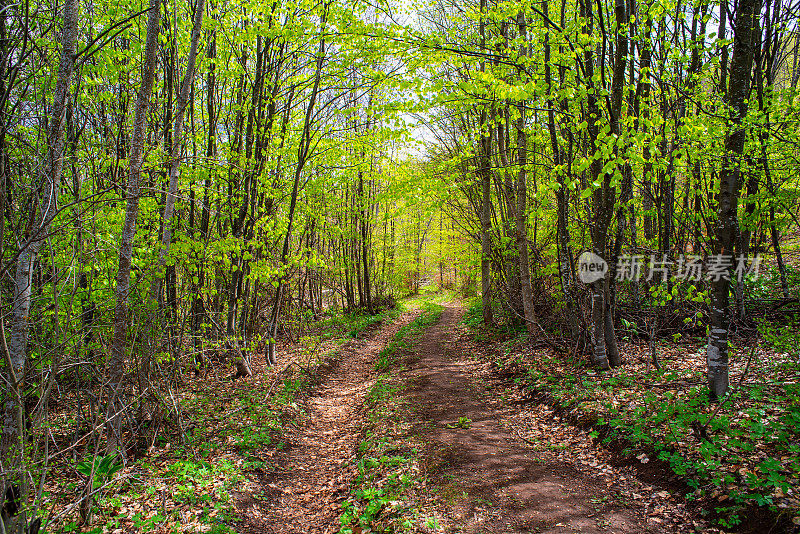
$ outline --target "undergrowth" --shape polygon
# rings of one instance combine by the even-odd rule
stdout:
[[[478,341],[492,341],[522,334],[525,332],[524,325],[517,319],[507,316],[497,302],[492,302],[492,310],[495,324],[490,327],[486,327],[483,322],[483,305],[481,299],[477,298],[471,300],[470,304],[465,313],[462,321],[471,331],[474,338]]]
[[[224,369],[219,369],[221,381],[211,376],[191,382],[191,387],[177,393],[183,419],[176,422],[177,429],[169,434],[159,435],[146,455],[124,467],[104,457],[95,458],[95,475],[99,487],[90,510],[89,526],[76,519],[67,519],[59,524],[50,524],[48,531],[103,533],[117,531],[210,532],[216,534],[232,534],[239,519],[234,508],[236,496],[247,484],[248,472],[269,472],[277,468],[276,458],[286,446],[284,432],[287,424],[294,424],[306,416],[299,399],[318,381],[321,366],[338,356],[338,347],[348,339],[363,335],[371,326],[397,318],[402,309],[394,306],[374,315],[359,314],[332,315],[313,325],[314,335],[304,336],[293,350],[300,355],[300,364],[287,367],[280,375],[255,369],[254,377],[243,381],[230,381]],[[77,472],[91,471],[92,457],[76,463]],[[81,490],[79,481],[68,481],[63,489],[74,494]]]
[[[319,320],[312,325],[313,330],[321,332],[322,339],[329,339],[345,337],[356,338],[370,327],[388,320],[396,318],[403,309],[395,305],[381,309],[378,313],[371,315],[364,310],[360,310],[346,314],[335,313]]]

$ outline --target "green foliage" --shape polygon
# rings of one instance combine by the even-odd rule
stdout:
[[[366,397],[366,401],[368,405],[374,406],[386,401],[393,396],[399,391],[398,387],[391,384],[388,380],[388,375],[385,374],[378,377],[374,385],[370,389]]]
[[[706,249],[717,220],[714,199],[731,127],[726,93],[720,90],[722,49],[735,50],[731,36],[716,35],[714,5],[691,3],[677,17],[674,1],[655,0],[644,11],[656,34],[642,34],[644,24],[602,24],[588,32],[580,2],[565,1],[557,29],[532,4],[503,2],[429,3],[422,8],[429,24],[399,23],[368,2],[244,2],[213,7],[203,24],[204,52],[197,65],[182,143],[172,241],[165,259],[172,276],[155,267],[161,246],[169,126],[174,120],[176,92],[190,45],[191,4],[176,3],[162,22],[157,78],[146,126],[146,177],[136,225],[124,352],[131,362],[149,361],[164,384],[180,383],[194,350],[171,341],[192,339],[198,351],[219,345],[210,339],[234,329],[243,346],[257,348],[263,302],[274,302],[279,286],[289,296],[279,318],[285,336],[306,335],[303,354],[311,362],[323,340],[357,337],[398,312],[385,310],[372,316],[354,310],[364,302],[364,270],[370,273],[374,300],[446,288],[476,295],[480,260],[478,210],[485,203],[477,186],[476,141],[491,131],[490,249],[496,332],[483,328],[481,304],[473,301],[463,321],[481,338],[519,334],[521,322],[503,301],[503,290],[512,284],[517,237],[512,180],[527,171],[528,196],[519,214],[532,242],[537,290],[539,303],[556,314],[568,304],[556,277],[561,258],[592,244],[583,211],[604,194],[615,213],[629,212],[632,226],[616,215],[606,233],[620,243],[633,243],[644,217],[653,218],[660,228],[645,234],[636,247],[659,251],[664,237],[672,255],[680,248]],[[93,370],[95,383],[106,383],[117,274],[133,119],[145,38],[143,3],[100,0],[79,9],[80,76],[69,82],[70,108],[58,211],[37,258],[29,330],[11,339],[30,339],[26,376],[62,379],[62,369]],[[42,173],[50,139],[47,116],[59,66],[61,22],[56,7],[29,25],[18,4],[9,4],[7,49],[18,62],[7,73],[4,206],[2,265],[13,266],[42,202]],[[742,122],[745,141],[740,173],[756,186],[742,184],[738,226],[758,238],[775,229],[788,258],[796,251],[798,184],[798,95],[788,63],[766,80],[761,64],[752,72],[758,88]],[[754,435],[782,453],[797,426],[792,385],[781,390],[781,426],[760,427],[720,416],[704,422],[700,390],[662,404],[648,399],[645,410],[608,407],[608,427],[638,443],[655,446],[688,437],[695,422],[713,429],[698,459],[675,460],[675,469],[709,478],[723,455],[753,447]],[[237,398],[255,423],[241,434],[240,449],[251,452],[278,441],[280,415],[310,383],[306,375],[279,382],[273,399]],[[706,282],[651,285],[640,297],[645,305],[682,309],[686,328],[703,330],[710,300]],[[591,394],[630,386],[633,376],[556,378],[536,369],[534,378],[568,404],[599,402]],[[597,53],[621,36],[630,37],[630,86],[616,88],[604,67],[587,76],[586,63],[606,62]],[[436,309],[426,306],[419,320],[404,328],[379,356],[375,368],[388,371],[415,336],[435,320]],[[800,319],[781,324],[762,322],[761,335],[775,349],[798,356]],[[779,274],[771,264],[761,276],[744,278],[745,299],[783,298]],[[118,465],[107,456],[82,461],[75,467],[95,484],[112,481]],[[427,143],[425,160],[410,156],[411,116],[420,117],[442,144]],[[757,500],[782,483],[766,463],[740,500]],[[345,316],[311,307],[303,299],[324,288],[346,301]],[[207,455],[211,448],[200,425],[186,436],[186,446]],[[174,304],[150,296],[153,281],[172,285]],[[790,264],[786,270],[790,298],[800,296],[800,270]],[[792,46],[792,24],[774,23],[776,43]],[[624,335],[631,339],[643,329],[642,321],[625,320]],[[567,200],[564,232],[557,223],[558,193]],[[692,40],[686,33],[711,20],[708,33]],[[597,2],[599,21],[614,13],[611,3]],[[220,424],[209,413],[216,408],[210,399],[201,423]],[[645,44],[652,47],[650,73],[641,58]],[[677,421],[666,433],[660,415],[666,412]],[[514,22],[519,13],[528,23],[526,38]],[[746,393],[768,399],[773,392],[752,387]],[[632,294],[630,284],[620,284],[619,303]],[[35,54],[18,52],[23,33]],[[519,159],[525,145],[532,147],[526,168]],[[556,122],[546,125],[546,110],[558,109]],[[315,53],[328,48],[315,74]],[[479,60],[485,49],[492,50],[493,61]],[[587,115],[589,103],[598,105],[597,116]],[[288,257],[280,251],[286,237]]]
[[[388,320],[392,320],[398,316],[401,310],[396,307],[391,307],[383,310],[378,313],[371,315],[362,310],[346,314],[333,313],[317,322],[312,326],[315,330],[319,330],[323,339],[330,339],[345,336],[352,338],[356,338],[371,327],[382,323]]]
[[[461,322],[474,331],[478,330],[483,326],[483,307],[482,300],[478,298],[474,298],[469,301],[469,304]]]
[[[367,394],[366,399],[371,426],[358,448],[357,475],[351,495],[342,505],[342,512],[340,516],[341,534],[351,534],[357,526],[375,531],[395,532],[413,529],[408,515],[413,511],[401,501],[404,493],[420,485],[418,462],[419,451],[415,448],[408,448],[400,436],[389,430],[388,423],[396,420],[403,405],[398,396],[401,387],[391,374],[386,373],[378,377]],[[393,356],[397,351],[410,349],[424,331],[438,321],[443,310],[442,306],[431,301],[442,297],[438,295],[433,295],[421,300],[413,298],[406,301],[405,305],[414,308],[421,308],[421,313],[412,322],[400,329],[393,339],[379,358],[377,367],[387,370],[394,365]],[[467,426],[472,422],[463,417],[459,422]]]
[[[103,456],[98,456],[91,459],[81,461],[76,464],[76,470],[85,476],[93,479],[92,488],[96,489],[112,479],[117,472],[122,469],[123,465],[115,453]]]
[[[355,526],[366,528],[381,529],[378,522],[387,507],[393,507],[392,515],[404,512],[406,507],[396,504],[404,491],[409,491],[420,483],[418,472],[415,466],[419,452],[415,449],[399,452],[392,438],[386,435],[380,435],[368,430],[365,438],[359,445],[358,452],[359,458],[356,464],[358,474],[353,483],[353,489],[349,498],[342,503],[342,512],[339,519],[341,525],[340,534],[351,534]],[[396,392],[400,389],[388,375],[381,375],[367,394],[367,401],[370,411],[369,418],[373,425],[392,418],[394,411],[398,409]]]
[[[744,288],[748,295],[755,299],[777,299],[782,298],[782,293],[780,275],[777,267],[771,266],[759,273],[759,277],[747,277],[744,281]],[[786,265],[786,276],[790,297],[796,298],[800,297],[800,269],[792,265]]]
[[[483,322],[483,304],[481,298],[477,297],[469,300],[469,305],[462,319],[462,323],[468,327],[476,340],[490,340],[507,338],[518,335],[524,335],[524,327],[518,318],[510,314],[504,314],[505,310],[496,302],[492,303],[493,313],[496,324],[490,328],[486,327]]]
[[[636,322],[630,321],[623,317],[619,320],[623,326],[622,336],[624,340],[630,340],[634,338],[638,333],[638,327]]]
[[[455,422],[445,425],[451,429],[459,428],[464,429],[469,429],[471,426],[472,420],[466,417],[462,416]]]
[[[759,332],[763,337],[766,342],[780,352],[784,352],[794,356],[800,360],[800,315],[796,314],[779,323],[774,321],[763,320],[759,322]]]

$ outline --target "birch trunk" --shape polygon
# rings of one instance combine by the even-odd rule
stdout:
[[[606,206],[610,187],[608,173],[602,173],[602,159],[594,157],[590,169],[592,182],[602,177],[602,185],[594,190],[592,197],[592,216],[591,239],[593,252],[603,258],[606,252],[608,221]],[[605,318],[606,308],[607,284],[601,278],[592,284],[591,311],[591,320],[592,364],[598,368],[607,370],[609,363],[606,342],[606,325]],[[586,109],[590,152],[594,154],[597,150],[597,140],[599,136],[598,120],[601,116],[593,80],[594,76],[594,53],[588,46],[584,53],[585,76],[587,85],[594,90],[588,95]],[[589,34],[593,33],[593,17],[591,0],[582,0],[581,13],[585,20],[585,31]]]

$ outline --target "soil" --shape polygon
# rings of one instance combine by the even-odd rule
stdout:
[[[422,453],[423,471],[431,490],[419,506],[440,519],[438,531],[420,525],[419,531],[465,532],[610,533],[713,532],[687,510],[680,498],[637,478],[635,468],[614,466],[608,451],[602,451],[587,432],[560,420],[547,405],[518,406],[486,361],[472,357],[482,349],[469,339],[459,322],[464,310],[457,303],[446,305],[440,322],[427,330],[399,376],[407,383],[403,393],[412,408],[408,422],[426,446]],[[324,533],[339,532],[340,504],[346,497],[355,474],[354,466],[360,434],[366,424],[362,407],[366,393],[375,380],[374,362],[378,353],[402,325],[414,318],[407,314],[393,324],[382,326],[376,334],[344,346],[341,360],[322,381],[318,390],[306,402],[308,424],[299,430],[284,461],[283,473],[263,474],[237,508],[245,522],[236,529],[241,532]]]
[[[678,506],[668,501],[669,495],[659,495],[658,514],[650,499],[655,489],[587,454],[597,448],[588,435],[578,429],[554,420],[549,412],[538,407],[526,414],[507,397],[508,390],[498,383],[488,366],[469,356],[480,349],[468,339],[458,325],[463,311],[457,306],[447,306],[440,321],[422,338],[410,371],[411,387],[409,394],[422,422],[428,421],[428,472],[436,486],[459,491],[459,498],[439,499],[439,514],[459,532],[536,532],[540,533],[597,532],[638,533],[684,530],[670,526],[673,518],[681,525],[691,528],[692,524]]]

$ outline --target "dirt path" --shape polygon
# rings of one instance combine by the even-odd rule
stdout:
[[[589,437],[576,430],[548,421],[548,414],[534,415],[522,429],[537,427],[536,441],[525,437],[510,423],[519,413],[520,407],[511,409],[499,397],[505,390],[492,386],[482,365],[470,359],[469,346],[459,334],[457,325],[463,310],[455,306],[447,306],[439,323],[427,331],[409,365],[407,394],[418,419],[415,424],[428,444],[425,452],[427,475],[436,495],[430,505],[436,510],[445,532],[526,532],[549,533],[584,532],[622,533],[667,532],[677,530],[665,520],[651,516],[655,505],[662,506],[658,513],[686,522],[681,511],[663,495],[653,497],[657,490],[636,481],[635,477],[615,471],[601,459],[586,459],[581,445],[594,448]]]
[[[363,425],[362,407],[365,395],[375,380],[374,362],[379,352],[403,325],[411,321],[415,314],[406,313],[393,323],[382,326],[361,339],[350,341],[340,349],[340,357],[315,391],[303,402],[306,412],[305,425],[291,437],[287,454],[283,460],[282,472],[263,474],[237,506],[238,515],[245,521],[235,529],[243,533],[330,533],[339,531],[340,504],[347,495],[356,472],[353,461]]]
[[[421,443],[420,464],[424,478],[413,507],[426,517],[437,517],[438,523],[433,529],[415,521],[418,532],[645,533],[709,531],[692,518],[683,505],[666,492],[638,480],[634,469],[612,467],[608,452],[599,448],[586,433],[558,420],[548,408],[539,405],[522,407],[509,402],[507,385],[499,384],[486,363],[471,357],[480,348],[469,339],[459,322],[464,310],[456,305],[447,305],[438,324],[428,329],[394,378],[406,384],[399,400],[408,408],[400,423],[416,443]],[[374,362],[378,354],[402,326],[409,323],[416,314],[408,314],[362,339],[351,341],[341,349],[341,357],[304,404],[306,412],[305,423],[289,438],[289,448],[280,463],[283,470],[261,475],[244,494],[236,509],[245,522],[235,529],[244,533],[338,533],[341,504],[349,495],[356,472],[357,447],[366,422],[364,407],[365,394],[375,382]]]

